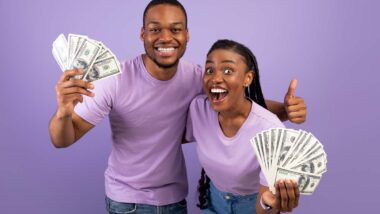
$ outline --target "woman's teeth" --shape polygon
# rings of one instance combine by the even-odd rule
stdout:
[[[213,88],[209,91],[211,92],[211,97],[212,95],[213,100],[220,100],[227,96],[228,91],[224,89],[218,88]]]

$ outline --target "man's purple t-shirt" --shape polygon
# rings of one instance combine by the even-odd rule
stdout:
[[[232,137],[225,136],[219,125],[218,113],[213,110],[206,95],[198,95],[192,102],[190,106],[187,127],[186,139],[190,141],[196,141],[198,157],[201,165],[215,186],[221,191],[231,193],[237,195],[248,195],[259,192],[259,183],[267,187],[267,182],[263,174],[260,169],[260,166],[250,141],[256,134],[269,128],[284,127],[281,121],[273,114],[264,108],[252,101],[251,112],[236,134]]]
[[[115,201],[133,203],[141,203],[155,205],[164,205],[179,202],[187,196],[188,186],[184,159],[181,147],[182,137],[184,132],[189,104],[194,97],[202,92],[202,72],[201,67],[183,60],[180,60],[176,74],[169,81],[160,81],[150,75],[143,64],[142,55],[122,64],[122,74],[95,82],[94,98],[85,97],[84,102],[76,106],[75,110],[77,114],[85,120],[94,125],[98,124],[103,118],[109,116],[112,133],[112,150],[108,160],[108,166],[105,172],[105,183],[106,195]]]

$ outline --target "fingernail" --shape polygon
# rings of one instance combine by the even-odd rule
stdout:
[[[90,89],[93,89],[94,87],[94,85],[92,84],[90,84],[88,85]]]

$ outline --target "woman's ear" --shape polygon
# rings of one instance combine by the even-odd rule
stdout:
[[[251,70],[247,72],[245,76],[244,85],[246,87],[247,87],[252,83],[254,76],[254,72]]]

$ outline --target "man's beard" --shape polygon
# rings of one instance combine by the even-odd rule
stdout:
[[[179,57],[174,63],[168,64],[164,64],[160,63],[155,59],[151,58],[151,59],[155,64],[161,68],[167,69],[172,68],[178,65],[179,61]],[[149,54],[148,57],[150,57]]]

